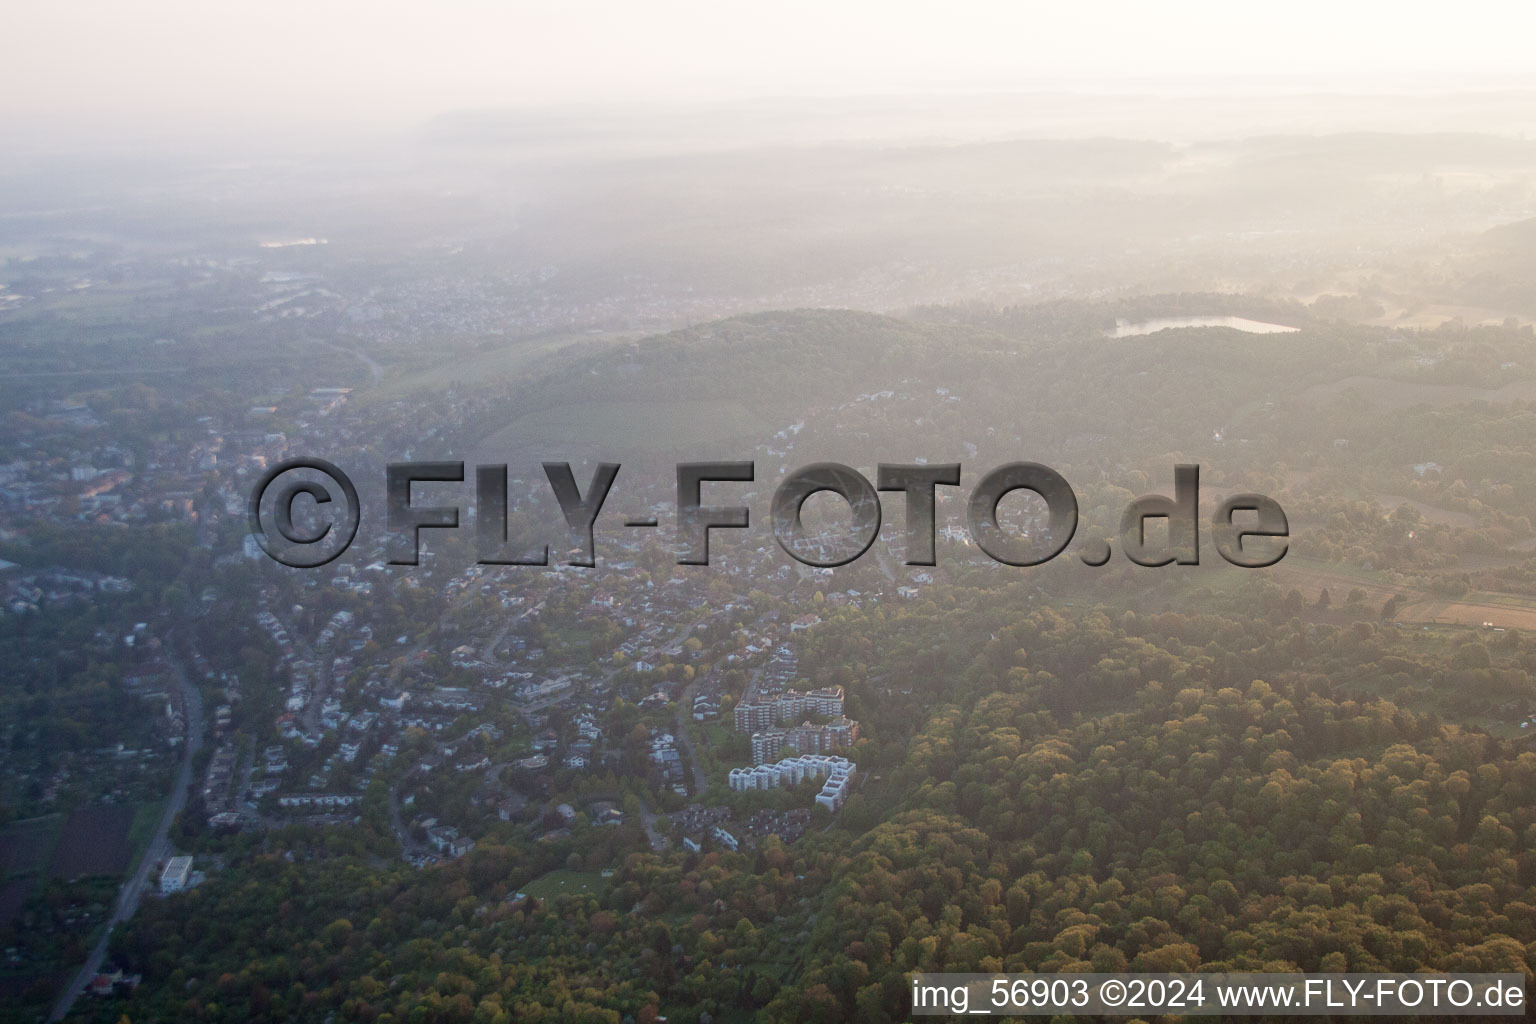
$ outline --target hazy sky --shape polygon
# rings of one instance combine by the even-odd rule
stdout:
[[[1457,4],[1336,0],[1069,2],[912,3],[905,0],[779,0],[738,4],[729,0],[546,0],[526,2],[359,0],[15,0],[0,34],[0,118],[51,121],[105,117],[153,121],[171,114],[408,117],[452,109],[618,100],[693,99],[761,94],[886,93],[937,88],[1029,88],[1065,80],[1092,88],[1244,77],[1346,76],[1361,89],[1442,84],[1447,74],[1528,74],[1536,25],[1536,3],[1466,0]]]

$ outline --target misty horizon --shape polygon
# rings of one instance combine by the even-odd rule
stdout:
[[[780,5],[769,12],[679,0],[636,5],[587,4],[556,8],[459,2],[434,5],[430,16],[408,4],[268,4],[254,10],[167,0],[132,7],[83,0],[19,8],[0,44],[0,132],[24,150],[186,142],[193,133],[275,139],[341,131],[343,135],[397,134],[446,114],[488,110],[570,117],[600,112],[666,117],[683,110],[789,103],[928,97],[944,102],[1020,93],[1158,97],[1421,96],[1438,93],[1530,91],[1536,84],[1523,43],[1536,27],[1536,13],[1485,2],[1463,7],[1449,20],[1437,8],[1386,4],[1291,4],[1282,12],[1195,0],[1159,5],[1120,3],[1088,9],[979,3],[940,11],[923,4]]]

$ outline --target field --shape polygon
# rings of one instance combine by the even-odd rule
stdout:
[[[53,876],[66,879],[95,874],[120,874],[127,869],[134,850],[127,839],[135,816],[135,806],[128,804],[86,806],[71,812],[65,822],[50,866]]]
[[[47,872],[57,878],[69,879],[84,875],[121,874],[126,870],[137,846],[149,834],[146,828],[135,840],[130,834],[136,818],[145,814],[140,806],[128,804],[91,805],[77,809],[67,816],[53,815],[14,824],[0,832],[0,880]]]
[[[1536,606],[1527,599],[1512,595],[1484,592],[1476,592],[1469,596],[1470,600],[1451,600],[1427,598],[1407,604],[1397,618],[1407,621],[1445,623],[1478,626],[1487,623],[1494,627],[1509,629],[1536,630]]]
[[[7,923],[21,911],[35,884],[35,879],[27,878],[8,881],[0,884],[0,925]]]
[[[58,814],[14,823],[0,832],[0,925],[7,924],[20,912],[48,864],[57,844],[62,818]]]
[[[1385,494],[1376,494],[1375,499],[1384,509],[1394,510],[1401,505],[1406,504],[1418,511],[1426,522],[1446,525],[1455,528],[1474,528],[1477,522],[1470,514],[1423,503],[1403,495]]]
[[[1290,558],[1276,567],[1277,582],[1288,588],[1294,587],[1309,601],[1315,600],[1322,589],[1327,588],[1335,605],[1341,603],[1353,588],[1365,591],[1367,605],[1378,608],[1390,597],[1400,594],[1405,600],[1399,604],[1393,618],[1399,621],[1441,623],[1476,627],[1489,623],[1494,627],[1536,630],[1536,601],[1520,595],[1492,592],[1476,592],[1455,600],[1428,595],[1414,589],[1395,585],[1376,573]]]
[[[46,868],[58,837],[61,818],[57,814],[15,823],[0,831],[0,877],[40,871]]]
[[[562,869],[557,869],[546,874],[521,887],[521,891],[530,897],[547,900],[563,894],[588,893],[599,895],[606,887],[606,883],[597,872],[579,872]]]

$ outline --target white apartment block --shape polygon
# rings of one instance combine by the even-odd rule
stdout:
[[[809,713],[835,718],[843,717],[845,694],[841,685],[808,691],[788,691],[774,698],[757,702],[747,702],[737,705],[734,711],[735,726],[738,731],[751,732],[798,720]]]
[[[728,782],[733,791],[762,790],[797,784],[808,778],[827,778],[815,801],[835,812],[841,808],[846,799],[856,768],[854,763],[840,756],[815,754],[808,754],[784,759],[774,764],[762,764],[749,768],[742,767],[731,769]]]

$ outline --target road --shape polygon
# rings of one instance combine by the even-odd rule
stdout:
[[[389,786],[388,797],[391,829],[397,842],[401,848],[402,859],[408,860],[414,855],[421,855],[431,851],[423,844],[416,842],[404,825],[400,811],[398,795],[398,783]]]
[[[669,846],[668,840],[660,834],[655,825],[658,816],[645,801],[641,800],[641,820],[650,844],[653,851],[661,852]]]
[[[178,659],[168,653],[167,660],[176,677],[185,699],[187,736],[184,741],[184,756],[161,819],[140,860],[137,870],[120,891],[116,905],[86,963],[70,981],[53,1007],[49,1020],[58,1021],[67,1015],[76,1000],[101,968],[107,954],[110,936],[117,925],[133,916],[144,888],[159,862],[171,854],[169,831],[177,815],[186,805],[191,784],[194,759],[202,744],[204,725],[202,701],[199,691],[187,679],[184,668]]]
[[[692,683],[684,689],[679,701],[676,722],[676,736],[679,746],[687,760],[694,780],[694,797],[701,797],[708,788],[707,776],[699,763],[686,727],[693,710],[693,702],[697,689],[698,683]]]
[[[313,688],[300,714],[300,721],[307,733],[319,732],[319,721],[321,706],[330,692],[332,655],[330,643],[326,645],[323,654],[308,641],[301,632],[295,629],[282,617],[273,612],[274,616],[287,633],[300,658],[311,663],[314,669]]]

